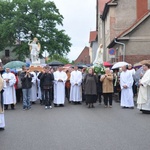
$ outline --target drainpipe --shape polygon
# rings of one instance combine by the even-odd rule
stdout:
[[[105,37],[105,23],[102,19],[102,38],[103,50],[104,50],[103,53],[103,61],[106,61],[107,57],[106,59],[106,50]]]
[[[116,44],[119,44],[123,46],[123,61],[125,61],[125,44],[120,42],[116,41],[117,38],[115,38],[114,41]]]

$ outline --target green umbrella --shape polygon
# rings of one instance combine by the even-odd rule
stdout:
[[[26,66],[26,63],[21,61],[12,61],[10,62],[9,62],[3,66],[3,68],[7,68],[14,69],[22,68],[22,66]]]

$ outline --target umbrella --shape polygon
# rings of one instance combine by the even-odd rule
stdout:
[[[87,66],[83,64],[79,64],[76,66],[80,69],[87,68]]]
[[[57,61],[53,61],[48,64],[50,66],[63,66],[65,65],[61,62]]]
[[[103,64],[105,67],[109,67],[113,65],[112,64],[108,62],[103,62]]]
[[[143,69],[143,67],[140,67],[136,72],[133,77],[137,85],[139,81],[141,77],[142,76],[143,76],[145,72]]]
[[[147,63],[150,64],[150,60],[143,60],[139,62],[135,64],[134,63],[134,67],[142,66],[142,65]]]
[[[22,66],[26,66],[26,63],[21,61],[13,61],[9,62],[2,67],[6,68],[15,69],[22,68]]]
[[[126,65],[128,65],[128,63],[126,62],[119,62],[115,63],[112,67],[112,69],[116,69]]]

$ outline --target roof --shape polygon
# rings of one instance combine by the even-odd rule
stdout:
[[[90,32],[89,43],[90,43],[94,41],[96,41],[96,40],[98,33],[97,31],[92,31]]]
[[[80,54],[75,61],[75,62],[79,60],[78,59],[82,56],[85,51],[87,51],[88,54],[89,52],[89,47],[85,46],[81,53]]]
[[[106,17],[109,10],[109,7],[112,6],[117,6],[119,4],[117,2],[113,0],[109,0],[108,2],[107,0],[107,4],[106,2],[101,16],[102,21],[103,19],[104,21]]]
[[[98,0],[98,11],[101,15],[103,13],[105,5],[108,1],[111,1],[109,0]]]
[[[126,35],[130,33],[137,27],[146,19],[150,16],[150,11],[146,11],[148,12],[145,14],[140,18],[133,23],[135,24],[133,24],[127,29],[117,36],[115,39],[120,40],[129,40],[129,38],[125,38]],[[114,40],[112,41],[111,42],[107,47],[110,48],[114,46],[115,44]]]

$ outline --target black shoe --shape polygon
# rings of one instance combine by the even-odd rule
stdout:
[[[34,102],[32,102],[32,104],[37,104]]]
[[[128,109],[130,107],[123,106],[122,108],[124,109]]]
[[[4,131],[6,129],[4,128],[0,128],[0,131]]]
[[[57,107],[57,104],[54,104],[54,107]]]
[[[92,108],[96,108],[95,107],[92,103]]]
[[[8,110],[8,105],[4,105],[4,110]]]
[[[134,109],[134,107],[130,107],[130,109]]]

